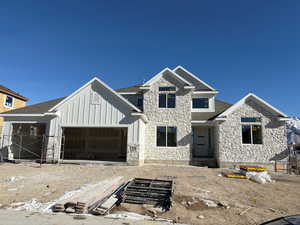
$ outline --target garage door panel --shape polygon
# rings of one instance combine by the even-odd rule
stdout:
[[[126,161],[127,137],[127,128],[64,128],[65,143],[64,158],[65,159],[96,160],[122,161]]]

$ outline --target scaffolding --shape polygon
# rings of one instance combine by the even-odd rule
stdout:
[[[64,136],[48,136],[44,134],[42,135],[2,135],[0,138],[0,162],[9,161],[17,162],[28,161],[34,161],[39,162],[42,166],[42,163],[48,162],[52,160],[52,162],[58,162],[63,159],[64,151],[64,144],[65,140]],[[59,148],[61,152],[59,153]]]
[[[294,173],[295,174],[300,175],[300,145],[290,145],[289,147],[289,151],[288,168],[288,173],[290,174]]]

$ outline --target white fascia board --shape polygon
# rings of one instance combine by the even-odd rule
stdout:
[[[288,118],[288,116],[271,105],[265,101],[254,94],[253,93],[249,93],[244,97],[229,108],[218,116],[218,118],[221,117],[225,117],[234,111],[243,104],[244,104],[246,100],[250,97],[252,97],[257,100],[257,101],[261,103],[271,110],[272,110],[278,114],[285,118]]]
[[[140,110],[126,99],[111,88],[98,78],[96,77],[95,77],[92,79],[84,85],[75,91],[70,95],[62,101],[50,109],[49,112],[50,112],[56,109],[60,106],[66,102],[82,90],[95,81],[99,83],[107,89],[113,94],[120,99],[130,107],[136,111],[138,112],[142,112]]]
[[[278,117],[278,119],[277,117],[278,121],[290,121],[292,119],[290,118]]]
[[[201,124],[206,123],[209,121],[205,120],[192,120],[191,123],[194,124]]]
[[[144,90],[150,90],[151,87],[149,86],[142,86],[140,87],[139,88],[139,89]]]
[[[0,117],[24,117],[28,116],[33,117],[42,117],[45,115],[43,114],[0,114]]]
[[[149,121],[147,117],[144,113],[131,113],[132,116],[138,116],[146,123],[150,122]]]
[[[226,121],[228,119],[225,117],[218,117],[213,120],[220,121]]]
[[[165,72],[169,72],[171,74],[180,81],[188,85],[189,86],[193,86],[192,84],[180,76],[172,70],[168,68],[163,69],[161,72],[160,72],[154,76],[149,80],[145,83],[144,82],[143,86],[149,86],[154,82],[160,78]]]
[[[192,90],[195,89],[195,86],[185,86],[184,89]]]
[[[182,70],[195,79],[201,83],[205,86],[213,91],[214,91],[216,90],[205,82],[200,79],[195,75],[194,74],[187,70],[183,67],[179,65],[174,69],[173,70],[176,74],[176,70],[179,69],[181,69]]]
[[[218,91],[193,91],[193,94],[217,94],[220,92]]]

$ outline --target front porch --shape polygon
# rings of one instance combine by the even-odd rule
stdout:
[[[192,160],[191,164],[196,166],[200,166],[217,167],[217,163],[216,159],[215,148],[216,144],[215,137],[216,128],[215,128],[214,124],[206,123],[192,123],[192,148],[191,146],[192,154]]]

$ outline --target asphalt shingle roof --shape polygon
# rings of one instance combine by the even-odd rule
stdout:
[[[196,113],[192,113],[192,121],[207,120],[211,120],[218,116],[219,115],[233,105],[228,103],[227,103],[223,101],[217,100],[215,100],[215,112],[206,112]]]
[[[124,88],[117,89],[114,91],[119,92],[138,92],[141,90],[138,88],[142,86],[142,84],[138,84],[136,85]]]
[[[44,102],[27,106],[20,108],[12,110],[2,113],[0,114],[42,114],[47,112],[54,106],[67,97],[63,97],[61,98],[60,98]]]

